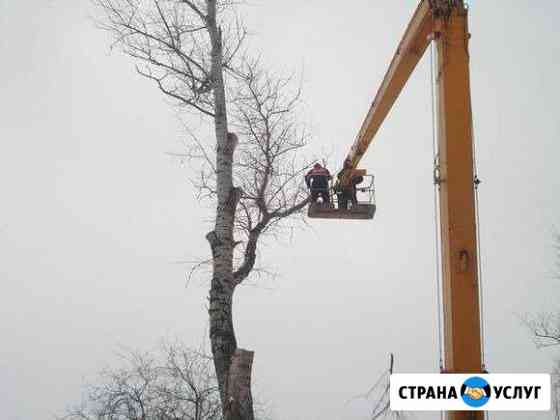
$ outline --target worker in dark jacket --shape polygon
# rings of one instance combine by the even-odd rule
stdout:
[[[319,163],[315,163],[313,167],[305,176],[305,181],[308,188],[310,189],[312,202],[316,203],[320,196],[323,204],[330,204],[329,187],[329,181],[332,177],[329,171]]]
[[[336,191],[338,199],[338,208],[341,209],[347,210],[349,200],[352,204],[352,208],[354,208],[358,205],[357,194],[357,185],[363,182],[363,176],[359,175],[353,175],[350,180],[350,184],[346,186],[342,186],[340,183],[345,172],[348,171],[352,171],[352,162],[348,157],[344,162],[344,166],[337,176],[339,180],[339,189],[340,190]]]

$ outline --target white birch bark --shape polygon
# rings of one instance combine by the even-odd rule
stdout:
[[[233,160],[234,146],[228,142],[228,134],[226,99],[222,63],[223,59],[221,31],[216,22],[216,0],[207,0],[207,26],[211,42],[211,78],[214,100],[214,119],[216,140],[217,204],[215,227],[207,236],[212,251],[213,261],[213,272],[211,284],[209,313],[210,321],[210,338],[215,367],[222,400],[223,411],[225,420],[253,420],[253,409],[250,394],[250,381],[245,387],[231,386],[229,379],[234,353],[243,354],[243,350],[238,349],[233,325],[232,312],[233,294],[235,287],[233,272],[234,223],[237,205],[241,195],[240,189],[236,189],[233,184]],[[250,379],[251,363],[237,366],[238,370],[242,368],[249,369],[249,372],[239,372],[235,378],[242,374]]]

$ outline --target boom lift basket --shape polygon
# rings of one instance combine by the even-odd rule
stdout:
[[[336,219],[363,220],[373,219],[376,209],[375,198],[374,179],[373,175],[365,175],[363,183],[364,185],[360,185],[356,188],[358,200],[358,206],[352,206],[351,202],[348,203],[348,209],[339,208],[339,200],[340,196],[334,192],[332,186],[329,191],[330,201],[327,203],[318,202],[310,204],[308,208],[308,218]]]

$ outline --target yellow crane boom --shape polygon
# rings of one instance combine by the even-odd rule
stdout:
[[[475,183],[473,165],[473,145],[468,45],[470,36],[468,29],[468,9],[462,0],[422,0],[415,12],[392,60],[388,70],[353,144],[346,158],[351,160],[352,166],[342,178],[342,183],[349,182],[351,169],[355,169],[372,142],[377,132],[432,39],[436,43],[437,57],[436,72],[439,163],[437,180],[439,193],[443,284],[442,297],[444,321],[444,366],[448,373],[478,373],[484,370],[481,352],[481,336],[475,198]],[[449,412],[446,417],[451,420],[484,419],[484,412]]]
[[[416,10],[399,45],[386,74],[354,142],[347,156],[351,161],[354,168],[356,167],[372,142],[374,137],[402,90],[430,42],[428,36],[432,33],[433,25],[432,10],[428,1],[422,1]]]

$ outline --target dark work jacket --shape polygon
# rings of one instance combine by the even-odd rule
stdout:
[[[331,176],[329,172],[326,168],[317,168],[319,169],[312,168],[305,176],[305,180],[308,188],[315,190],[320,189],[328,189],[328,181]]]

